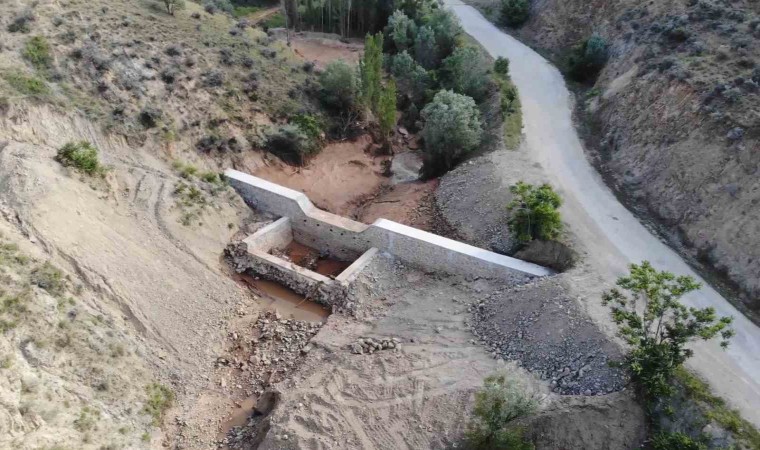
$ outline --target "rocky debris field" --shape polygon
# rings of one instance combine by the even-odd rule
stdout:
[[[399,348],[400,340],[396,338],[384,339],[360,338],[348,346],[353,354],[371,354],[378,351],[385,350],[396,350]]]
[[[558,279],[546,279],[496,292],[470,307],[472,313],[471,330],[492,352],[492,356],[519,362],[522,366],[549,383],[553,392],[565,395],[601,395],[623,390],[628,382],[628,378],[624,371],[609,364],[622,358],[621,350],[608,339],[580,309],[578,303],[567,295]]]
[[[301,321],[282,318],[278,312],[267,311],[261,314],[253,326],[252,334],[247,337],[235,332],[230,336],[233,344],[228,355],[217,359],[217,367],[229,367],[234,369],[237,387],[244,389],[248,395],[258,396],[264,393],[265,389],[289,376],[297,367],[301,358],[311,350],[309,343],[312,338],[322,327],[322,323]],[[229,448],[244,448],[243,444],[253,439],[252,433],[256,433],[261,417],[255,415],[250,417],[245,425],[240,427],[233,427],[221,443]],[[225,388],[227,382],[223,378],[220,383]]]

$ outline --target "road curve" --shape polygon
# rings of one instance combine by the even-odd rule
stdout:
[[[720,315],[733,316],[736,335],[725,352],[715,343],[698,343],[689,365],[710,383],[714,391],[723,397],[748,420],[760,427],[760,329],[738,311],[686,264],[680,256],[651,233],[617,199],[587,159],[572,121],[572,98],[559,71],[541,56],[519,41],[498,29],[472,7],[462,4],[460,0],[445,0],[449,8],[458,16],[465,31],[475,39],[494,57],[502,56],[509,59],[511,76],[518,89],[522,105],[525,137],[532,156],[544,169],[565,200],[562,216],[586,248],[594,266],[606,281],[611,281],[627,271],[627,264],[649,260],[655,267],[676,273],[690,275],[704,284],[703,288],[684,299],[687,304],[699,307],[713,306]]]

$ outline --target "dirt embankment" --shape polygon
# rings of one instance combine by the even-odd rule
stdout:
[[[599,166],[629,205],[656,219],[673,245],[697,261],[705,262],[743,292],[740,302],[747,310],[760,311],[760,246],[755,238],[760,232],[760,187],[756,178],[760,165],[759,121],[754,106],[759,101],[760,70],[757,66],[760,33],[757,4],[746,1],[729,2],[709,0],[643,3],[634,1],[596,2],[546,0],[534,3],[531,18],[516,35],[561,60],[569,46],[596,32],[610,42],[610,59],[590,94],[582,99],[580,121],[591,127],[587,142]],[[494,18],[499,5],[494,0],[470,0],[472,4],[490,11]]]

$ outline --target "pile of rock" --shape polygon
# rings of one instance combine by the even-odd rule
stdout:
[[[288,319],[284,319],[276,312],[265,312],[259,316],[254,326],[252,336],[247,340],[235,333],[231,335],[234,346],[232,355],[218,358],[216,366],[229,366],[234,367],[248,374],[246,382],[253,388],[253,393],[258,394],[262,392],[264,388],[283,379],[287,373],[294,369],[300,356],[307,354],[311,348],[308,341],[320,330],[322,324]]]
[[[383,339],[365,338],[359,338],[357,341],[349,345],[350,351],[355,354],[371,354],[378,351],[385,350],[395,350],[399,348],[400,340],[396,338]]]
[[[591,395],[606,394],[624,389],[628,381],[628,376],[622,369],[610,364],[623,358],[620,349],[611,342],[605,336],[580,309],[576,301],[567,296],[559,284],[551,280],[544,280],[490,295],[469,308],[473,316],[470,322],[471,331],[490,351],[494,358],[516,361],[523,367],[549,382],[553,392],[565,395]]]

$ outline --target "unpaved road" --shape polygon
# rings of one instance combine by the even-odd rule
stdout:
[[[446,0],[447,4],[458,16],[466,32],[481,43],[493,57],[501,56],[509,58],[511,75],[518,88],[523,109],[524,131],[533,159],[542,166],[566,201],[561,213],[589,255],[590,262],[606,282],[612,282],[627,271],[627,264],[648,260],[658,268],[693,276],[704,284],[703,288],[685,299],[689,305],[715,308],[719,314],[733,316],[736,335],[727,351],[722,351],[715,343],[701,343],[695,347],[695,355],[689,364],[711,384],[716,393],[724,397],[748,419],[756,425],[760,425],[760,329],[747,319],[686,264],[681,257],[650,232],[616,198],[587,160],[572,121],[572,99],[558,70],[530,48],[498,29],[473,8],[455,0]]]

